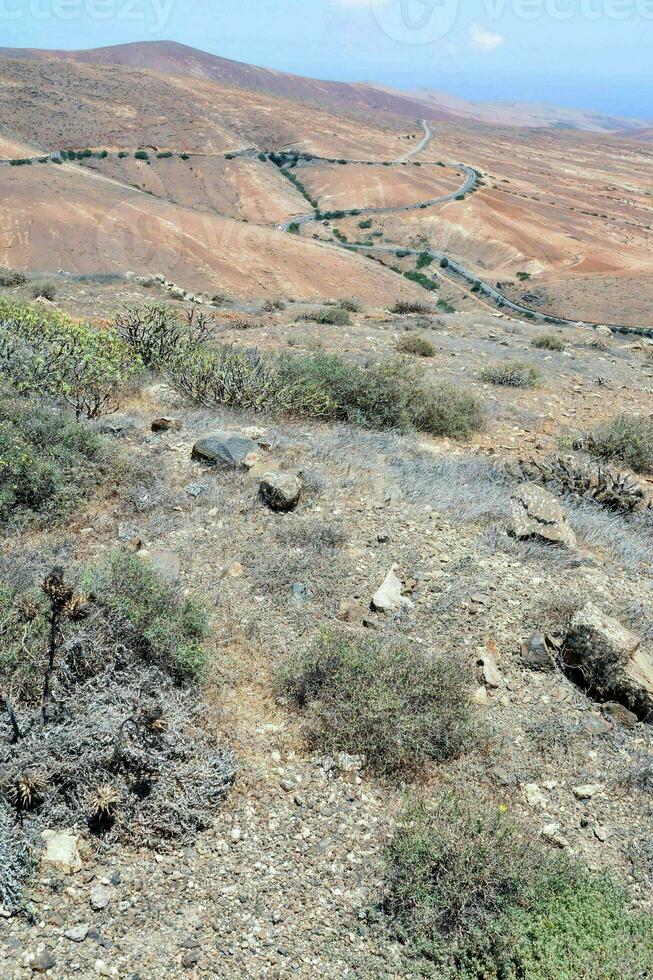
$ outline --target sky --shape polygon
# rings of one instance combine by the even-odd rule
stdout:
[[[398,87],[435,89],[476,100],[538,101],[564,106],[594,109],[611,114],[653,119],[653,0],[207,0],[0,0],[0,46],[76,49],[143,40],[175,40],[228,58],[304,75],[346,81],[370,80]]]

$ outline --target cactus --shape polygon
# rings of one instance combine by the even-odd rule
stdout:
[[[560,491],[577,499],[592,499],[608,509],[631,513],[653,508],[653,498],[649,490],[629,472],[605,464],[595,463],[584,458],[571,455],[553,455],[540,459],[520,460],[518,473],[529,480],[543,484],[554,484]]]

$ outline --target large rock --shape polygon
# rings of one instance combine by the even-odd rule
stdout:
[[[388,573],[383,583],[377,590],[372,599],[372,606],[375,610],[387,613],[394,612],[402,608],[413,608],[413,602],[407,597],[402,595],[402,584],[399,578],[397,577],[393,568]]]
[[[239,433],[225,431],[210,434],[197,441],[192,450],[192,458],[212,465],[216,465],[234,469],[246,467],[246,460],[249,455],[257,451],[257,444],[251,439]]]
[[[593,602],[589,602],[573,615],[568,632],[563,653],[564,662],[581,683],[592,695],[605,702],[618,702],[644,720],[653,720],[653,657],[640,649],[638,637],[614,619],[606,615]]]
[[[285,512],[293,510],[298,504],[302,490],[302,482],[299,476],[291,473],[277,472],[267,472],[263,477],[260,483],[259,490],[261,498],[270,509]]]
[[[41,859],[43,864],[55,868],[66,875],[80,871],[83,865],[78,850],[78,836],[67,831],[44,830],[42,834],[44,848]]]
[[[566,516],[561,506],[555,497],[543,488],[533,483],[524,483],[514,494],[511,499],[512,511],[512,530],[516,537],[523,538],[536,537],[549,542],[573,547],[576,543],[575,534],[567,522]]]

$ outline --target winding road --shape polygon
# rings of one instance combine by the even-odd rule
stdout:
[[[576,325],[599,326],[596,322],[574,320],[539,311],[513,301],[498,289],[483,280],[446,254],[436,250],[407,248],[400,245],[374,245],[354,244],[335,240],[329,244],[351,251],[392,254],[400,251],[405,255],[428,255],[437,262],[444,263],[438,274],[443,278],[455,282],[452,273],[502,309],[542,322],[560,325]],[[478,175],[475,169],[463,163],[448,163],[448,167],[458,170],[465,175],[465,179],[459,188],[452,193],[409,205],[389,207],[359,208],[338,211],[339,216],[345,217],[388,214],[408,212],[458,200],[477,187]],[[402,166],[425,149],[435,136],[427,120],[423,119],[419,121],[424,133],[420,142],[406,153],[392,161],[346,160],[346,164],[372,164],[390,166]],[[142,194],[147,193],[135,186],[67,162],[64,167],[88,178],[103,181]],[[309,213],[299,214],[277,226],[278,230],[287,232],[292,228],[324,220],[324,215],[316,211]],[[653,337],[653,327],[602,322],[617,332]],[[251,156],[260,154],[259,148],[250,147],[233,152],[233,156]],[[34,162],[48,162],[61,154],[46,151],[39,157],[29,158]],[[317,163],[333,163],[331,159],[315,156],[310,161]],[[0,159],[0,166],[11,166],[10,159]],[[226,154],[191,154],[195,156],[231,156]],[[421,166],[444,166],[436,163],[422,163]]]

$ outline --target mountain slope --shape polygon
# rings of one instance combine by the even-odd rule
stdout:
[[[369,85],[322,81],[245,64],[210,54],[176,42],[166,41],[132,43],[79,51],[53,51],[33,49],[0,48],[0,57],[36,61],[53,61],[57,60],[100,65],[121,65],[133,68],[144,68],[160,74],[202,79],[226,86],[293,99],[322,107],[352,112],[380,112],[413,118],[425,114],[425,108],[430,119],[447,119],[450,115],[436,106],[427,106],[399,92],[385,90]]]

